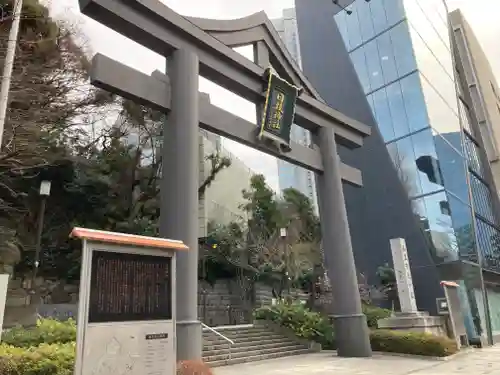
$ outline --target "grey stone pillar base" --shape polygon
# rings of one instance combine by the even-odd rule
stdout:
[[[378,328],[382,329],[401,330],[430,333],[436,335],[443,336],[447,336],[445,320],[443,316],[430,316],[428,312],[417,311],[415,312],[397,312],[392,316],[378,320]]]
[[[338,345],[337,355],[341,357],[370,357],[372,353],[370,341],[365,338],[369,336],[369,330],[367,326],[366,317],[364,314],[358,314],[354,315],[345,315],[329,316],[333,321],[336,343],[342,343],[342,345]]]
[[[176,351],[177,355],[177,361],[185,360],[202,359],[202,347],[203,343],[202,334],[202,326],[200,321],[177,321],[176,325],[177,343]]]

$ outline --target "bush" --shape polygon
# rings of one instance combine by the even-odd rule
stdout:
[[[333,328],[327,318],[316,312],[311,311],[302,304],[297,301],[292,303],[282,303],[272,306],[264,306],[259,308],[254,311],[254,317],[258,320],[268,320],[287,328],[293,331],[298,337],[321,343],[324,349],[334,349],[334,335]]]
[[[177,364],[177,375],[213,375],[211,368],[205,363],[201,360],[188,360],[184,361],[179,361]]]
[[[0,345],[0,374],[5,375],[72,375],[74,369],[75,347],[75,343],[67,343],[65,344],[55,344],[51,345],[43,344],[36,347],[24,348],[20,348],[4,344]]]
[[[381,319],[390,317],[392,315],[392,311],[390,310],[371,305],[365,304],[363,304],[362,307],[367,320],[368,327],[373,328],[373,329],[378,328],[378,320]]]
[[[446,337],[436,336],[431,334],[405,331],[375,330],[371,332],[370,338],[372,349],[375,351],[400,353],[417,355],[441,357],[448,356],[457,352],[458,348],[455,341]]]
[[[326,317],[311,311],[299,303],[283,303],[273,306],[265,306],[255,310],[254,317],[258,319],[271,321],[292,330],[297,336],[320,343],[324,349],[336,349],[335,337],[332,325]],[[372,349],[376,351],[401,353],[418,355],[443,357],[454,353],[458,350],[455,341],[448,338],[422,333],[403,331],[375,330],[371,331],[370,338]],[[376,328],[378,319],[390,316],[392,311],[374,306],[364,305],[363,308],[368,324],[372,328]]]
[[[62,344],[76,341],[76,325],[75,321],[71,319],[64,322],[52,319],[41,319],[37,321],[37,326],[33,328],[24,328],[20,326],[9,330],[2,334],[2,342],[6,344],[18,347],[27,347],[36,346],[42,344],[54,344],[58,343]]]

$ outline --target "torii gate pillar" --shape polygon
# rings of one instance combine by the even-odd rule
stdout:
[[[198,177],[199,150],[198,145],[199,109],[198,96],[199,66],[199,58],[193,51],[177,50],[167,59],[167,70],[171,83],[171,110],[163,126],[161,201],[160,236],[167,238],[174,236],[185,243],[191,250],[176,257],[177,278],[176,287],[177,325],[177,360],[194,359],[202,359],[202,330],[198,315]]]

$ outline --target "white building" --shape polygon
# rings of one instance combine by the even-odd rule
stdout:
[[[209,175],[212,163],[206,158],[218,151],[221,157],[228,157],[231,161],[231,165],[218,173],[215,179],[208,187],[203,198],[199,201],[199,219],[200,223],[199,236],[201,237],[207,235],[207,225],[209,221],[213,221],[219,224],[228,224],[231,222],[246,223],[248,217],[245,211],[240,207],[244,203],[242,191],[250,189],[250,179],[254,173],[237,157],[221,146],[220,137],[202,130],[200,130],[200,140],[199,144],[200,150],[200,185]]]
[[[233,222],[246,223],[247,219],[246,212],[240,207],[244,203],[242,191],[250,188],[250,179],[254,173],[237,157],[221,146],[221,137],[200,129],[199,134],[199,185],[201,185],[210,174],[211,162],[208,157],[216,152],[222,157],[228,157],[231,161],[231,165],[218,173],[215,179],[208,187],[199,203],[199,237],[207,236],[207,225],[211,220],[218,224],[226,224]],[[141,161],[142,165],[152,164],[161,153],[161,140],[144,133],[138,129],[127,126],[125,121],[120,116],[114,124],[124,132],[125,142],[130,145],[141,145],[142,154]],[[148,129],[154,129],[154,125],[149,123]],[[160,128],[158,126],[158,137],[160,137]]]

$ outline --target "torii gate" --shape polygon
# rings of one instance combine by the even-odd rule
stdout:
[[[85,14],[138,43],[166,57],[168,77],[158,71],[148,76],[99,54],[94,57],[92,64],[91,82],[97,86],[168,114],[164,129],[160,235],[181,240],[192,250],[177,257],[177,354],[179,360],[201,358],[202,330],[197,314],[197,291],[198,253],[197,249],[198,209],[197,189],[198,175],[198,126],[315,172],[326,266],[331,281],[334,300],[333,317],[339,356],[354,357],[370,357],[371,351],[366,318],[362,312],[341,180],[357,186],[362,186],[360,171],[341,163],[338,156],[336,142],[350,148],[361,147],[364,138],[370,134],[370,128],[327,106],[293,61],[268,18],[263,12],[241,19],[224,21],[182,17],[158,0],[79,0],[81,10]],[[291,152],[284,153],[259,141],[256,136],[256,125],[210,104],[208,95],[198,93],[198,76],[202,76],[257,105],[258,110],[262,110],[265,97],[263,76],[270,65],[282,78],[305,91],[296,101],[295,123],[311,131],[315,147],[307,147],[291,142]],[[254,46],[255,62],[246,59],[231,48],[250,44]]]

